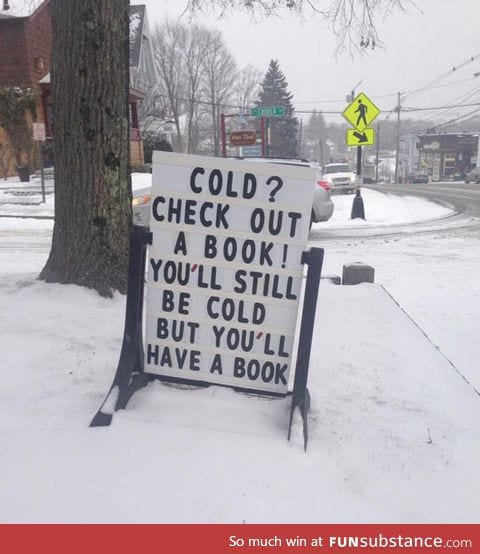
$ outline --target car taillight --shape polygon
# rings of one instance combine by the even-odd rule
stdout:
[[[317,180],[317,185],[322,187],[323,188],[328,191],[332,188],[331,187],[328,181],[323,180],[319,180],[318,182]]]
[[[151,197],[150,195],[142,195],[144,196],[140,196],[133,198],[132,202],[132,206],[135,206],[147,204],[150,201]]]

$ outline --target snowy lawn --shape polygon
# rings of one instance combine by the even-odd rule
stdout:
[[[351,214],[354,195],[340,195],[336,194],[331,196],[335,206],[333,214],[329,221],[315,224],[315,229],[361,228],[379,225],[387,225],[412,223],[445,217],[452,214],[452,210],[444,206],[411,196],[405,197],[390,195],[363,188],[361,194],[363,200],[366,220],[358,218],[351,220]]]
[[[317,522],[478,522],[480,491],[477,468],[480,457],[480,398],[379,284],[383,284],[426,328],[442,335],[441,313],[451,313],[444,325],[451,330],[451,355],[462,370],[478,361],[478,295],[466,286],[480,269],[468,238],[414,238],[364,243],[360,240],[326,244],[325,272],[340,273],[342,264],[360,259],[375,266],[377,284],[340,287],[321,283],[310,375],[312,401],[309,448],[305,455],[298,434],[290,444],[286,440],[289,400],[266,400],[215,387],[203,390],[183,390],[155,383],[135,395],[125,411],[116,413],[111,428],[87,428],[112,382],[121,346],[125,299],[118,294],[110,301],[77,286],[48,285],[35,280],[48,255],[52,221],[0,219],[0,350],[2,387],[0,393],[0,522]],[[444,291],[424,288],[437,269],[447,275]],[[378,213],[389,214],[391,198],[373,192],[368,205],[378,195]],[[419,214],[431,219],[434,207],[417,199]],[[411,205],[402,216],[409,218]]]

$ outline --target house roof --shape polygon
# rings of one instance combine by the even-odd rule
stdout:
[[[44,0],[9,0],[10,8],[8,14],[0,12],[0,18],[5,15],[8,17],[29,17],[40,7]]]
[[[145,23],[145,17],[146,5],[130,5],[130,35],[129,39],[130,45],[130,66],[138,67],[140,63],[140,56],[143,32]]]

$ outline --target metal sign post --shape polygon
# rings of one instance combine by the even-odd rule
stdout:
[[[362,183],[362,146],[371,145],[375,144],[375,129],[367,127],[379,116],[380,111],[377,107],[364,93],[359,93],[354,99],[352,94],[352,99],[341,115],[355,128],[347,130],[347,135],[346,142],[348,146],[357,146],[357,162],[356,173],[360,186]]]
[[[46,201],[45,187],[44,172],[44,145],[46,138],[46,127],[44,123],[33,123],[33,137],[39,146],[41,166],[40,168],[41,174],[41,180],[42,202],[45,203]]]

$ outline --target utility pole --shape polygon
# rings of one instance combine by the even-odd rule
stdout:
[[[399,162],[400,140],[400,113],[401,107],[400,103],[401,99],[401,95],[399,91],[397,94],[397,108],[396,106],[397,113],[397,117],[396,140],[396,146],[395,169],[395,183],[398,183],[399,171]]]
[[[222,153],[222,157],[227,157],[226,142],[226,131],[225,118],[225,114],[221,113],[220,116],[221,136]]]
[[[376,148],[375,170],[375,183],[378,184],[379,164],[379,157],[380,137],[380,122],[378,122],[377,127]]]
[[[263,158],[267,155],[266,138],[267,129],[266,128],[266,117],[262,115],[261,120],[261,154]]]
[[[299,141],[298,139],[298,154],[301,158],[302,145],[302,141],[303,123],[303,119],[300,118]]]
[[[477,156],[476,167],[480,167],[480,132],[478,135],[477,152]]]

